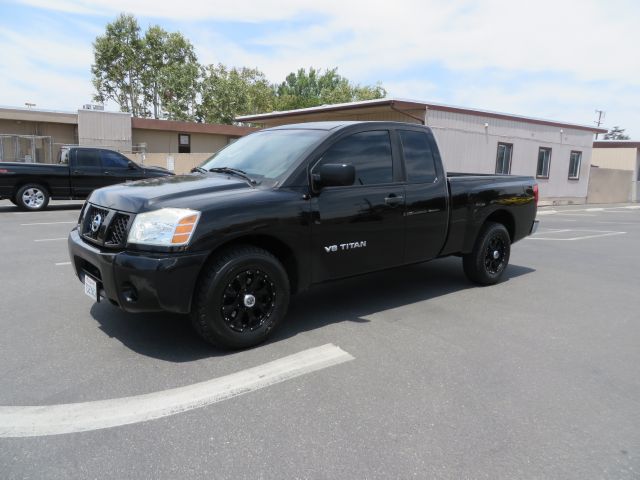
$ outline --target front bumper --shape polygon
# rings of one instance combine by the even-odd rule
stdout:
[[[198,275],[209,254],[205,253],[150,253],[102,250],[82,240],[77,229],[73,229],[69,235],[68,242],[69,254],[77,276],[82,283],[86,274],[97,280],[99,296],[107,299],[127,312],[169,311],[179,313],[188,313],[191,308],[191,302]]]

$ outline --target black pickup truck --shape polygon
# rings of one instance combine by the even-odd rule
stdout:
[[[140,166],[123,155],[110,149],[82,147],[62,148],[58,164],[19,163],[15,162],[0,162],[0,199],[8,199],[20,208],[33,211],[46,209],[50,199],[85,199],[95,189],[123,182],[153,177],[174,175],[173,173],[160,167]]]
[[[532,233],[537,226],[537,183],[530,177],[490,175],[446,174],[434,136],[429,128],[418,125],[390,122],[319,122],[284,126],[256,132],[226,147],[187,175],[141,181],[95,190],[86,203],[68,241],[72,264],[88,295],[98,301],[104,297],[127,312],[166,311],[189,313],[196,331],[209,342],[227,348],[243,348],[262,342],[285,315],[291,294],[318,283],[450,255],[461,255],[465,273],[473,281],[484,286],[498,282],[509,262],[510,245]]]

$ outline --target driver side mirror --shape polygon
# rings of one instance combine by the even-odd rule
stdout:
[[[128,162],[128,169],[132,170],[136,169],[136,166],[134,162],[130,160]]]
[[[355,180],[355,167],[350,164],[325,164],[320,166],[316,173],[312,174],[313,187],[319,189],[323,187],[338,186],[352,186]]]

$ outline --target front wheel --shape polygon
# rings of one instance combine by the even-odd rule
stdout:
[[[463,256],[463,266],[465,274],[473,282],[483,285],[491,285],[499,282],[509,262],[511,241],[510,236],[506,228],[500,223],[489,222],[483,226],[477,238],[472,252]]]
[[[15,197],[16,205],[20,208],[24,210],[36,211],[45,209],[49,203],[50,197],[48,192],[45,188],[38,184],[27,184],[18,189]]]
[[[206,266],[196,290],[191,317],[194,328],[201,337],[215,346],[232,349],[248,348],[264,341],[285,316],[288,307],[290,292],[289,281],[285,270],[280,262],[271,254],[265,250],[251,246],[238,246],[220,253]]]

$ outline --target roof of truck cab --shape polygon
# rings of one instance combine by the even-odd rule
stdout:
[[[355,125],[362,125],[385,126],[389,127],[396,126],[407,126],[422,127],[422,125],[411,123],[392,121],[383,121],[364,120],[360,121],[329,121],[309,122],[295,123],[276,126],[265,129],[262,131],[269,130],[296,129],[313,130],[324,130],[326,131],[335,130]]]

